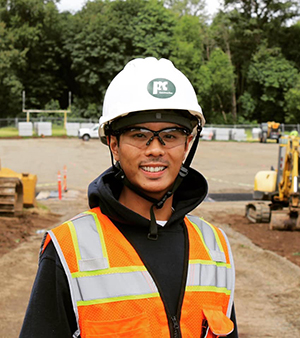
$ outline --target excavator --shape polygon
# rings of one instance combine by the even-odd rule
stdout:
[[[259,139],[261,143],[266,143],[268,139],[271,139],[276,140],[277,143],[279,143],[279,138],[280,140],[281,134],[280,123],[278,123],[274,121],[267,121],[269,122],[261,123],[261,131],[259,135]]]
[[[281,136],[279,143],[279,152],[277,169],[271,168],[271,170],[258,172],[255,177],[254,182],[254,189],[253,198],[256,202],[251,202],[246,205],[245,215],[252,223],[269,223],[270,230],[296,230],[300,229],[300,217],[298,217],[300,212],[300,170],[299,157],[300,139],[297,135]]]
[[[17,216],[21,215],[24,207],[32,207],[36,206],[35,191],[37,179],[36,175],[25,173],[18,173],[8,168],[2,168],[0,162],[0,217],[5,215],[12,216]]]

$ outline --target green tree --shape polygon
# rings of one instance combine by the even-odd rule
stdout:
[[[166,7],[172,9],[172,11],[181,15],[189,15],[204,19],[206,19],[205,10],[205,0],[165,0],[164,2]]]
[[[32,0],[2,0],[0,4],[0,21],[4,30],[3,34],[8,37],[11,36],[11,45],[1,48],[1,51],[5,53],[5,48],[13,49],[22,55],[22,62],[12,64],[11,68],[16,80],[22,85],[18,85],[19,95],[19,103],[21,98],[21,89],[26,90],[27,104],[27,108],[43,108],[46,103],[50,100],[60,98],[63,85],[60,79],[60,60],[61,56],[60,27],[59,14],[54,1]],[[18,110],[10,110],[6,112],[9,115],[15,115],[20,114],[21,104]],[[14,98],[7,98],[12,101]]]
[[[286,113],[286,123],[296,123],[298,124],[300,120],[300,74],[298,74],[297,78],[293,87],[292,87],[286,92],[285,97],[285,104],[284,109]]]
[[[285,56],[287,60],[293,61],[299,71],[300,71],[300,47],[299,49],[300,43],[300,21],[298,21],[298,22],[294,24],[287,27],[283,27],[282,29],[278,31],[277,35],[276,40],[281,47],[282,52],[284,56]]]
[[[265,41],[268,47],[272,48],[281,47],[279,39],[282,31],[289,21],[299,15],[299,5],[297,0],[290,1],[282,0],[255,0],[251,1],[245,0],[225,0],[225,5],[224,9],[230,20],[230,32],[229,39],[232,58],[232,62],[235,68],[235,72],[237,76],[236,85],[236,91],[239,105],[237,110],[242,111],[241,103],[246,101],[240,98],[246,91],[252,95],[253,90],[248,88],[248,81],[249,69],[253,56],[257,51],[260,45]],[[245,114],[244,108],[242,113]]]
[[[23,89],[23,85],[17,75],[16,71],[17,67],[23,67],[25,63],[26,50],[20,51],[14,47],[15,42],[15,38],[13,32],[9,29],[7,29],[4,22],[0,22],[0,108],[0,116],[8,116],[20,111],[22,103],[21,100],[21,93]]]
[[[231,107],[232,83],[234,80],[234,70],[227,54],[223,52],[220,48],[216,48],[212,52],[208,61],[200,67],[198,75],[198,92],[200,99],[199,101],[206,113],[207,122],[213,123],[211,122],[225,123],[232,122]]]
[[[145,2],[141,0],[130,0],[125,2],[118,0],[114,2],[97,1],[93,2],[87,2],[86,6],[72,18],[71,27],[74,29],[66,36],[65,43],[65,52],[70,55],[72,65],[71,67],[76,84],[74,87],[74,94],[77,98],[76,105],[78,109],[82,108],[94,103],[99,107],[98,112],[90,110],[99,116],[100,112],[100,105],[103,101],[105,91],[109,83],[112,79],[134,55],[133,46],[132,46],[135,34],[134,19],[138,14],[140,9],[145,6]]]
[[[248,78],[248,82],[249,82],[247,95],[252,97],[255,107],[252,118],[261,122],[271,120],[275,120],[279,122],[285,122],[284,117],[285,95],[288,90],[293,87],[298,75],[297,69],[287,60],[283,56],[279,48],[275,48],[269,49],[263,43],[257,52],[253,57],[252,61],[249,67]],[[246,103],[246,98],[242,96],[244,104]]]
[[[175,20],[175,15],[164,7],[163,2],[155,0],[150,0],[140,9],[137,16],[133,20],[133,24],[135,28],[135,34],[133,40],[133,48],[135,56],[152,56],[158,58],[164,57],[167,58],[170,56],[172,46],[171,41],[174,34]]]
[[[173,13],[166,9],[160,1],[152,0],[148,1],[140,0],[135,0],[107,2],[98,0],[94,2],[88,2],[84,8],[72,18],[71,26],[74,30],[66,36],[65,51],[71,56],[72,68],[76,84],[74,94],[77,98],[77,108],[86,107],[90,104],[95,104],[99,107],[97,112],[94,108],[89,110],[90,114],[100,114],[100,108],[107,86],[113,78],[125,65],[130,60],[136,57],[154,56],[158,58],[163,57],[169,58],[171,51],[171,43],[175,22]]]
[[[219,13],[215,16],[213,21],[208,30],[209,41],[211,42],[211,47],[215,48],[219,46],[227,54],[230,64],[234,68],[232,61],[231,43],[230,38],[231,32],[230,17],[225,13],[219,10]],[[231,120],[235,123],[237,122],[237,110],[236,87],[236,76],[232,77],[231,90],[231,112],[232,116]]]
[[[176,26],[174,28],[174,33],[172,41],[172,50],[170,58],[174,63],[190,80],[197,87],[197,71],[203,63],[204,59],[203,55],[204,49],[203,40],[204,36],[203,27],[198,18],[194,16],[188,15],[184,15],[178,18]]]

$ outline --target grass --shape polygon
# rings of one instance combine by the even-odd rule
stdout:
[[[246,139],[248,142],[252,142],[253,141],[252,136],[252,130],[250,129],[245,129],[246,137]],[[256,139],[255,141],[257,141]]]
[[[14,137],[18,136],[18,129],[13,127],[3,127],[5,128],[0,128],[0,137]]]
[[[49,211],[51,210],[46,206],[43,204],[39,202],[37,202],[37,208],[42,210]]]
[[[57,136],[55,137],[61,136],[65,136],[67,135],[66,130],[63,126],[53,125],[52,126],[52,136]]]
[[[19,133],[17,128],[13,127],[3,127],[5,128],[0,128],[0,138],[15,137],[19,137]],[[57,137],[66,136],[66,130],[63,126],[53,125],[52,126],[52,135],[53,137]],[[36,137],[38,137],[38,135],[34,132],[33,131],[33,136]]]

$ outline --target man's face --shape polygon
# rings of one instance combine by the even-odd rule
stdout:
[[[121,166],[124,171],[126,176],[129,181],[148,195],[158,199],[162,197],[169,189],[173,184],[179,172],[182,163],[185,157],[192,136],[184,136],[184,143],[170,147],[164,145],[159,141],[158,137],[154,137],[150,144],[146,145],[147,139],[143,143],[143,147],[138,147],[140,139],[135,143],[131,141],[127,143],[127,134],[121,134],[118,144],[116,137],[112,136],[110,146],[115,160],[120,162]],[[167,128],[181,127],[173,123],[161,122],[153,122],[151,123],[145,123],[132,126],[133,127],[147,128],[154,131],[158,131]],[[134,136],[140,138],[140,135]]]

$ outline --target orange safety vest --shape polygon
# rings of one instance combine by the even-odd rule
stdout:
[[[78,330],[73,337],[91,338],[100,337],[115,338],[155,338],[180,337],[172,332],[173,323],[177,328],[177,334],[179,329],[183,338],[209,337],[225,336],[233,331],[233,324],[230,318],[233,299],[235,276],[231,250],[226,235],[219,229],[199,218],[194,216],[185,217],[189,240],[189,260],[185,291],[178,325],[168,314],[160,295],[158,287],[137,253],[132,246],[107,216],[103,215],[98,207],[78,215],[71,220],[49,231],[42,245],[41,253],[45,249],[48,243],[52,240],[62,263],[68,280],[74,311],[78,325]]]

